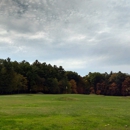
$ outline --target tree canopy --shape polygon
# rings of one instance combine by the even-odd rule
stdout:
[[[103,73],[95,72],[91,73],[91,72],[87,75],[83,77],[78,74],[78,73],[71,71],[65,71],[63,67],[54,65],[48,64],[45,62],[42,63],[37,60],[35,61],[31,64],[28,62],[24,60],[20,62],[15,61],[11,61],[11,60],[12,59],[9,58],[5,59],[0,59],[0,94],[4,94],[29,93],[35,93],[56,94],[71,93],[76,94],[74,93],[81,94],[87,94],[94,93],[92,94],[113,95],[120,95],[125,96],[130,95],[130,75],[125,73],[120,72],[120,71],[116,73],[110,72],[110,74],[106,73],[107,72]]]

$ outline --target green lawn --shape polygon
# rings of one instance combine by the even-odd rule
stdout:
[[[85,95],[78,95],[74,94],[74,95],[69,94],[57,95],[51,95],[39,94],[35,95],[29,94],[27,95],[12,95],[0,96],[0,130],[130,130],[130,97],[119,97],[107,96]]]

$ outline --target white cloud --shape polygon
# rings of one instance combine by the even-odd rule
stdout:
[[[64,66],[65,69],[68,70],[83,69],[86,67],[86,62],[82,60],[76,59],[69,59],[69,58],[65,60],[64,59],[62,60],[63,59],[55,60],[48,61],[46,62],[53,64],[51,65],[55,65],[62,66],[60,65]]]

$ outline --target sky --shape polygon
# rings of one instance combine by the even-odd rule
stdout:
[[[42,63],[45,62],[52,65],[62,66],[66,71],[73,71],[78,73],[79,75],[84,76],[91,72],[98,72],[102,73],[106,72],[110,73],[110,71],[116,72],[120,71],[124,73],[130,73],[130,0],[0,0],[0,58],[3,59],[10,57],[12,61],[16,61],[20,62],[25,60],[32,63],[36,60]]]

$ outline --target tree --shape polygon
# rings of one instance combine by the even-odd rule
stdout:
[[[118,73],[113,73],[110,75],[109,82],[111,84],[115,83],[117,87],[118,88],[116,93],[117,95],[121,95],[122,83],[125,79],[126,78],[126,74],[123,73],[119,71]],[[110,84],[110,86],[111,86],[111,85]]]
[[[72,92],[70,93],[74,93],[77,94],[77,87],[76,83],[74,79],[72,79],[69,81],[71,85],[71,90]]]
[[[129,95],[130,97],[130,77],[126,77],[124,81],[122,83],[122,87],[121,94],[124,96],[128,96]]]
[[[59,90],[60,88],[60,93],[71,93],[71,86],[67,79],[65,78],[63,79],[62,79],[58,82]]]
[[[114,82],[110,84],[109,89],[110,95],[114,95],[112,96],[117,95],[118,95],[119,92],[118,85]]]
[[[97,83],[96,88],[96,94],[101,95],[99,94],[104,94],[105,96],[106,92],[105,94],[106,90],[106,86],[105,82],[101,82],[103,83]]]
[[[27,81],[26,77],[25,77],[22,75],[15,72],[13,76],[12,83],[11,84],[12,92],[15,93],[26,93],[27,91]]]
[[[91,87],[93,87],[95,92],[97,91],[96,85],[98,84],[96,83],[99,83],[103,81],[104,81],[104,76],[98,72],[93,72],[95,73],[89,73],[88,78],[89,83],[90,82]]]
[[[53,94],[57,94],[60,93],[59,87],[58,84],[58,80],[55,78],[48,78],[47,81],[48,92]]]
[[[0,63],[4,65],[1,66],[0,77],[0,90],[1,94],[7,94],[12,93],[12,88],[11,88],[13,76],[14,75],[14,71],[11,63],[10,58],[7,58],[7,59],[2,62],[4,63]]]

